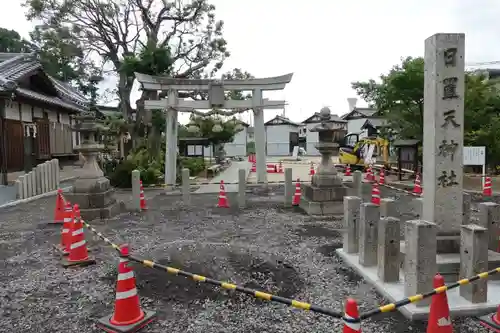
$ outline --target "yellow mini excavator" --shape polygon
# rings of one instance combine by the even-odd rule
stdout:
[[[378,137],[366,137],[360,138],[360,133],[348,133],[344,138],[343,144],[339,150],[339,160],[340,164],[349,165],[355,169],[360,169],[365,167],[370,164],[382,164],[387,167],[389,167],[389,144],[388,140]]]

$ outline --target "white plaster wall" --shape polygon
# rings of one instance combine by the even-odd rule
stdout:
[[[29,122],[29,123],[33,122],[32,115],[32,106],[27,104],[21,104],[21,117],[23,122]]]
[[[34,107],[33,112],[34,117],[37,118],[43,118],[43,109],[38,107]]]
[[[70,125],[70,118],[69,114],[61,113],[60,116],[60,122],[63,124]]]
[[[10,101],[6,101],[6,105],[5,110],[6,119],[16,120],[20,120],[19,113],[19,103],[17,102]]]
[[[311,132],[310,130],[320,124],[318,123],[312,123],[305,125],[307,126],[306,139],[306,147],[307,155],[316,156],[317,156],[321,155],[318,150],[314,147],[319,141],[319,137],[317,132]]]
[[[224,149],[226,153],[226,156],[231,156],[229,157],[238,156],[246,156],[247,134],[247,127],[243,127],[245,128],[241,131],[236,133],[232,142],[224,144]]]
[[[287,125],[269,125],[265,127],[266,135],[267,155],[272,156],[286,156],[290,155],[290,138],[289,133],[292,132],[298,133],[298,127]]]

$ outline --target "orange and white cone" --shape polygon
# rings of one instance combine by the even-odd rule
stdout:
[[[500,332],[500,305],[499,305],[496,312],[495,313],[480,317],[479,319],[482,325],[488,328],[494,332]]]
[[[97,326],[107,332],[114,332],[118,333],[125,332],[136,332],[156,319],[156,313],[151,311],[143,310],[141,308],[133,270],[129,265],[129,249],[127,245],[123,245],[120,249],[120,262],[118,266],[118,275],[116,287],[115,307],[112,315],[108,315],[98,320]]]
[[[256,163],[255,160],[252,164],[252,166],[250,171],[252,172],[256,172]]]
[[[415,194],[421,195],[422,193],[422,189],[421,185],[420,174],[417,173],[416,176],[413,191],[414,195]]]
[[[371,166],[368,166],[365,173],[365,180],[367,181],[371,181],[373,180],[373,176]]]
[[[141,210],[146,210],[148,209],[146,203],[144,192],[142,181],[140,181],[140,206]]]
[[[372,186],[372,190],[371,203],[378,205],[380,205],[380,191],[379,186],[375,181]]]
[[[432,296],[429,315],[428,320],[427,333],[453,333],[453,329],[450,317],[450,312],[446,292],[441,292],[443,293],[436,294]],[[436,274],[433,283],[435,288],[441,287],[445,285],[444,279],[440,274]]]
[[[345,312],[343,320],[344,324],[342,333],[361,333],[361,324],[359,321],[359,312],[357,302],[353,299],[349,298],[346,302],[345,308]]]
[[[380,169],[379,178],[379,184],[385,184],[385,172],[383,168]]]
[[[219,194],[217,207],[222,208],[229,208],[229,206],[225,190],[224,182],[221,179],[220,185],[220,189]]]
[[[346,167],[345,176],[351,176],[352,174],[351,175],[351,170],[350,165],[347,165]]]
[[[71,238],[69,254],[67,258],[63,259],[63,267],[78,266],[85,266],[95,264],[95,260],[89,256],[82,222],[78,205],[74,205],[72,217],[74,222],[72,223],[71,234]]]
[[[301,192],[300,179],[297,179],[294,196],[293,197],[292,206],[299,206],[300,204],[301,196]]]
[[[64,216],[65,201],[63,196],[63,192],[62,189],[58,189],[56,197],[56,200],[54,214],[54,220],[50,223],[59,224],[63,224]]]
[[[485,178],[483,190],[483,196],[487,196],[488,197],[492,196],[492,186],[491,177],[487,176]]]
[[[73,222],[73,210],[70,202],[66,202],[64,213],[63,225],[61,233],[61,239],[60,250],[62,251],[63,255],[68,255],[70,250],[71,240],[71,233]]]
[[[314,163],[312,162],[311,161],[309,175],[311,176],[315,175]]]

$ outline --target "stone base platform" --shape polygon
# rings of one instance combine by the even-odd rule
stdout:
[[[444,253],[442,254],[437,254],[436,259],[437,266],[440,273],[444,278],[446,283],[450,283],[455,282],[459,279],[460,263],[460,253]],[[500,266],[500,253],[492,251],[488,251],[488,270],[490,270]],[[405,254],[405,243],[403,240],[400,244],[401,260],[400,267],[403,267],[404,258]],[[500,275],[498,274],[488,278],[494,280],[500,280]]]
[[[459,295],[459,287],[447,292],[448,301],[450,308],[451,317],[464,316],[477,316],[493,312],[497,310],[500,292],[500,280],[488,280],[488,302],[476,304],[470,303]],[[378,292],[390,302],[395,302],[405,298],[404,291],[403,271],[400,272],[400,282],[394,283],[385,283],[379,280],[376,266],[370,267],[364,267],[359,264],[359,256],[356,254],[347,254],[341,248],[335,251],[342,259],[368,282],[374,286]],[[406,317],[411,320],[420,320],[427,319],[429,312],[429,306],[421,306],[417,307],[414,303],[399,308],[399,311]]]
[[[314,201],[309,200],[302,195],[299,207],[304,210],[307,214],[312,216],[316,215],[320,216],[331,215],[343,215],[343,202],[341,201],[337,202],[327,201],[322,202]]]

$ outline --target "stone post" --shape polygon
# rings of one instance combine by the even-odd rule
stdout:
[[[27,174],[24,175],[20,177],[22,177],[23,189],[23,199],[27,198],[29,197],[28,186],[28,178]]]
[[[363,198],[363,190],[362,192],[363,183],[362,176],[363,178],[362,172],[358,170],[357,170],[353,172],[353,187],[354,191],[353,192],[354,196],[356,196],[360,198]]]
[[[421,219],[423,214],[423,198],[414,198],[412,201],[412,209],[416,220],[417,219]]]
[[[354,253],[358,253],[359,249],[359,232],[360,214],[361,198],[353,196],[344,196],[344,220],[343,225],[344,229],[343,238],[343,248],[344,252],[352,254]]]
[[[397,218],[399,216],[395,200],[394,199],[386,198],[382,198],[380,201],[380,216],[381,218],[390,217],[395,217]]]
[[[293,199],[294,191],[293,181],[292,168],[285,168],[284,172],[285,184],[285,190],[284,201],[285,207],[291,207]]]
[[[434,276],[437,272],[437,266],[436,259],[437,251],[436,238],[437,228],[436,224],[422,220],[411,220],[406,222],[405,227],[405,256],[404,260],[405,296],[411,296],[432,290],[433,286],[433,280]],[[424,306],[429,304],[430,297],[415,304],[418,306]]]
[[[52,190],[56,190],[57,188],[56,168],[57,166],[56,164],[57,160],[55,159],[53,159],[49,162],[51,163],[52,179]]]
[[[465,34],[436,34],[425,40],[425,48],[423,137],[425,138],[423,145],[423,186],[425,193],[423,197],[424,206],[421,220],[432,221],[437,225],[439,231],[438,238],[438,253],[445,253],[458,252],[458,241],[463,218],[463,168],[464,106],[464,87],[465,83],[464,68]],[[450,240],[449,236],[456,236],[456,240]]]
[[[23,185],[21,180],[20,177],[15,181],[16,195],[16,199],[18,200],[23,199]]]
[[[463,215],[462,224],[465,225],[470,224],[471,216],[471,208],[472,198],[470,194],[465,192],[463,194]]]
[[[461,235],[460,273],[460,278],[467,278],[477,274],[488,270],[488,238],[487,229],[477,225],[471,224],[462,226]],[[482,303],[487,301],[487,279],[482,279],[466,285],[460,286],[460,296],[472,303]]]
[[[42,194],[43,193],[42,180],[42,171],[41,164],[40,164],[36,166],[35,170],[35,174],[37,191],[38,194]]]
[[[42,182],[43,193],[47,193],[48,191],[48,178],[47,167],[46,163],[42,163],[44,164],[41,164]]]
[[[48,161],[47,160],[46,165],[48,176],[48,192],[52,191],[54,189],[53,186],[54,182],[53,171],[53,166],[52,161]]]
[[[38,194],[36,191],[36,182],[35,173],[34,171],[30,171],[28,174],[31,180],[31,192],[33,196],[39,195]]]
[[[26,175],[25,173],[25,182],[26,196],[28,197],[32,197],[33,195],[32,189],[31,176],[28,172]]]
[[[492,202],[483,202],[478,205],[479,211],[479,225],[484,228],[488,230],[488,238],[486,241],[488,244],[488,249],[492,251],[498,251],[499,240],[498,240],[500,229],[500,205]]]
[[[140,202],[140,171],[138,170],[133,170],[132,173],[131,177],[132,177],[131,181],[132,187],[132,207],[133,211],[137,211],[139,212],[141,211]]]
[[[359,263],[364,266],[373,266],[377,264],[378,238],[378,226],[380,219],[380,210],[379,206],[371,203],[361,203],[359,230]]]
[[[266,137],[264,121],[264,111],[262,107],[262,91],[259,89],[254,89],[252,93],[252,99],[254,118],[255,143],[256,155],[257,179],[257,183],[267,183],[266,151]]]
[[[381,217],[378,229],[378,233],[377,270],[379,278],[384,282],[395,282],[399,281],[400,263],[400,219],[391,216]]]
[[[56,184],[56,188],[57,190],[60,186],[60,171],[59,160],[57,159],[55,159],[55,174]]]
[[[186,205],[190,205],[191,203],[190,180],[190,170],[187,168],[183,168],[182,171],[182,193],[183,203]]]
[[[166,111],[166,116],[165,123],[166,133],[165,137],[166,143],[165,166],[165,183],[167,187],[175,185],[176,181],[177,157],[177,145],[178,115],[178,111],[172,107],[168,107]],[[176,91],[171,89],[168,94],[168,101],[169,105],[175,106],[177,100]]]
[[[246,205],[246,180],[247,176],[246,171],[245,169],[239,169],[238,174],[238,204],[240,208],[244,208]]]

